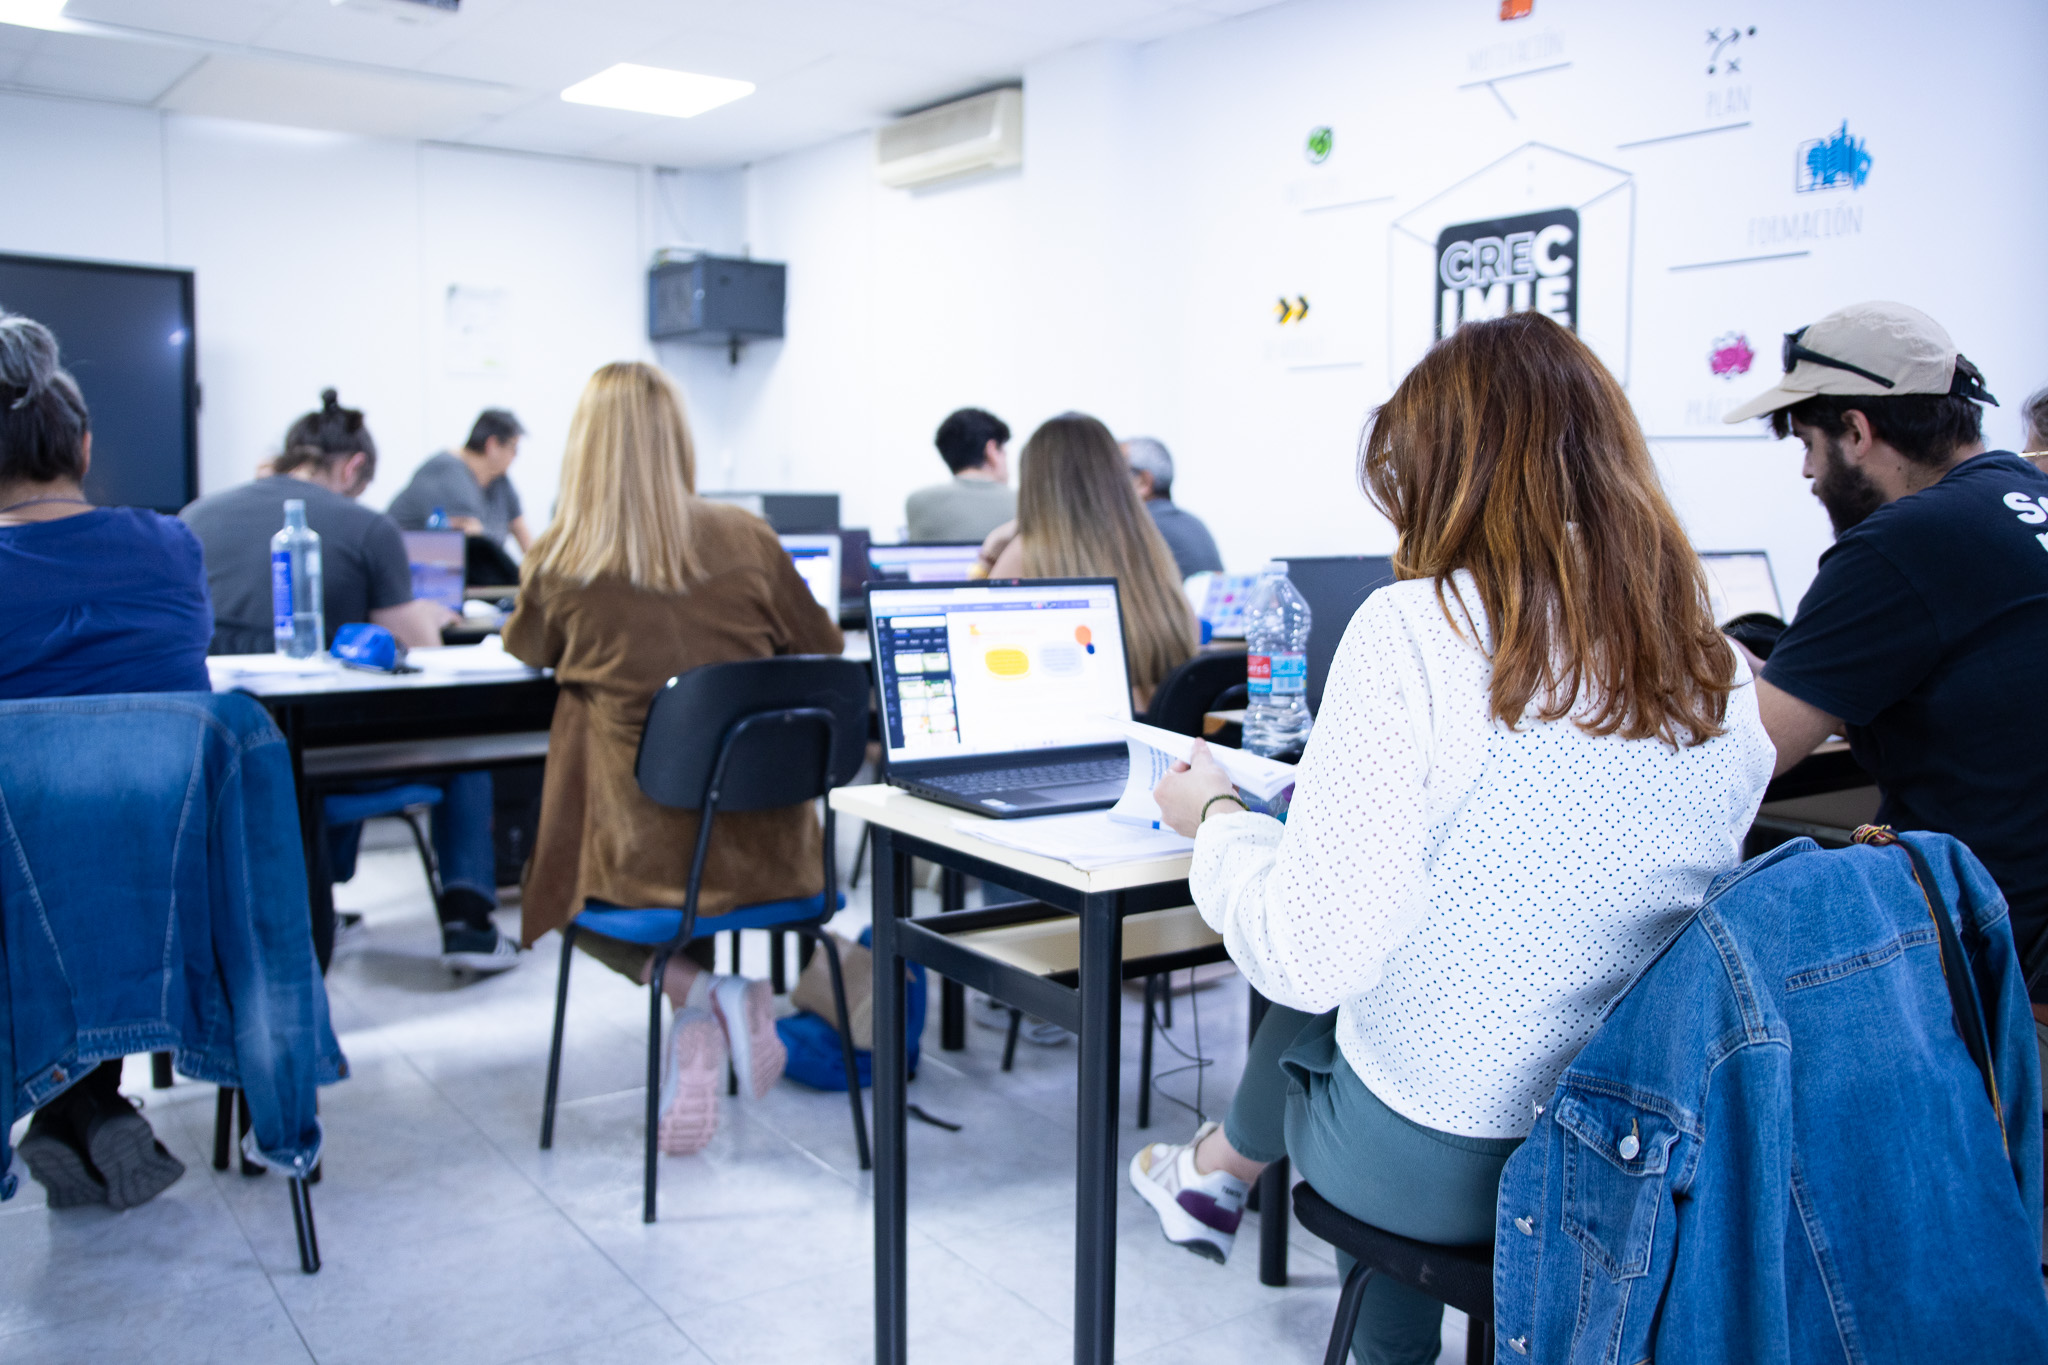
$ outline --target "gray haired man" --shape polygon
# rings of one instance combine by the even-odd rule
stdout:
[[[1223,565],[1212,536],[1200,519],[1176,505],[1170,496],[1175,471],[1172,457],[1163,443],[1154,438],[1141,436],[1125,439],[1120,446],[1131,467],[1134,486],[1169,547],[1182,579],[1201,572],[1221,572]]]

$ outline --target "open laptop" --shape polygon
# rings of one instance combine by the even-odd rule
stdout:
[[[980,542],[870,545],[868,550],[869,582],[957,582],[969,579],[979,561]]]
[[[1311,611],[1310,634],[1307,653],[1306,694],[1311,713],[1318,712],[1335,651],[1356,612],[1371,592],[1394,581],[1391,559],[1385,556],[1286,557],[1287,576],[1306,601]]]
[[[837,533],[783,534],[777,537],[819,604],[837,618],[840,608],[840,565],[841,541]]]
[[[413,597],[434,602],[460,615],[463,607],[466,563],[466,536],[461,530],[402,531],[411,573]]]
[[[987,816],[1005,818],[1107,808],[1120,797],[1128,772],[1128,747],[1108,718],[1130,718],[1130,688],[1116,581],[1090,578],[917,585],[872,583],[867,586],[870,632],[885,749],[884,780],[920,796]]]
[[[1709,580],[1710,606],[1715,622],[1723,625],[1746,614],[1761,613],[1783,618],[1783,608],[1767,553],[1762,551],[1708,552],[1700,555]]]

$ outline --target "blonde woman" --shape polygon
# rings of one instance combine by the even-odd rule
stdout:
[[[990,535],[981,552],[991,578],[1113,577],[1118,580],[1130,665],[1134,708],[1143,712],[1161,681],[1196,652],[1199,638],[1193,611],[1185,597],[1171,552],[1133,489],[1128,463],[1106,425],[1085,414],[1067,413],[1044,422],[1023,446],[1018,518]]]
[[[704,665],[796,653],[840,653],[844,640],[833,619],[820,608],[767,524],[740,509],[694,496],[695,456],[680,394],[660,370],[641,362],[618,362],[599,369],[585,387],[570,428],[557,514],[525,560],[518,608],[503,632],[507,650],[530,664],[553,668],[561,691],[553,720],[539,831],[522,901],[524,943],[563,926],[592,899],[628,907],[681,907],[699,816],[657,805],[640,791],[633,769],[649,702],[668,678]],[[767,984],[711,974],[708,953],[700,960],[670,957],[662,984],[676,1011],[658,1140],[664,1153],[685,1154],[706,1146],[716,1129],[718,1092],[727,1051],[743,1063],[749,1092],[758,1098],[780,1077],[786,1054],[774,1030]],[[822,831],[807,804],[778,810],[721,815],[714,830],[700,892],[698,927],[712,933],[718,916],[742,905],[820,894]],[[582,931],[576,943],[606,965],[644,985],[652,966],[652,950]]]

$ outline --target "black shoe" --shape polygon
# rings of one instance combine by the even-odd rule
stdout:
[[[519,948],[490,925],[479,928],[457,922],[442,925],[443,963],[452,969],[482,974],[494,974],[517,966]]]
[[[71,1141],[68,1125],[45,1109],[36,1112],[18,1150],[33,1177],[45,1188],[48,1208],[60,1209],[107,1203],[107,1187],[85,1151]]]
[[[157,1196],[184,1175],[185,1165],[157,1141],[151,1128],[132,1103],[117,1093],[109,1101],[97,1096],[91,1097],[91,1110],[82,1123],[85,1151],[104,1182],[106,1204],[117,1211],[135,1207]]]

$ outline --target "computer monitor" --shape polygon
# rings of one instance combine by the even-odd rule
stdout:
[[[980,542],[871,545],[868,552],[869,582],[955,582],[969,579],[979,562]]]
[[[464,601],[466,557],[466,537],[461,530],[422,530],[402,532],[411,571],[414,598],[433,602],[460,614]]]
[[[1782,618],[1784,612],[1766,551],[1744,551],[1740,552],[1705,552],[1699,556],[1707,571],[1711,610],[1716,624],[1724,624],[1743,615],[1762,613]]]
[[[778,534],[813,534],[834,532],[839,525],[839,495],[835,493],[794,493],[721,490],[702,492],[698,496],[736,505],[767,521]]]
[[[1221,639],[1240,639],[1244,637],[1244,608],[1260,576],[1255,574],[1219,574],[1210,576],[1200,616],[1211,624],[1211,637]]]
[[[817,601],[837,619],[840,602],[840,539],[836,533],[822,534],[785,534],[778,537]]]
[[[1131,701],[1118,595],[1114,579],[913,587],[869,586],[868,601],[884,738],[891,763],[1120,742],[1114,719],[1129,719]]]
[[[841,574],[840,593],[842,611],[859,609],[863,607],[864,586],[869,574],[868,553],[871,541],[870,532],[867,528],[842,528],[838,533],[841,544],[840,569]]]
[[[1389,556],[1336,556],[1286,558],[1287,576],[1308,603],[1311,613],[1307,666],[1307,698],[1311,713],[1318,712],[1334,653],[1355,612],[1371,592],[1395,580]]]

